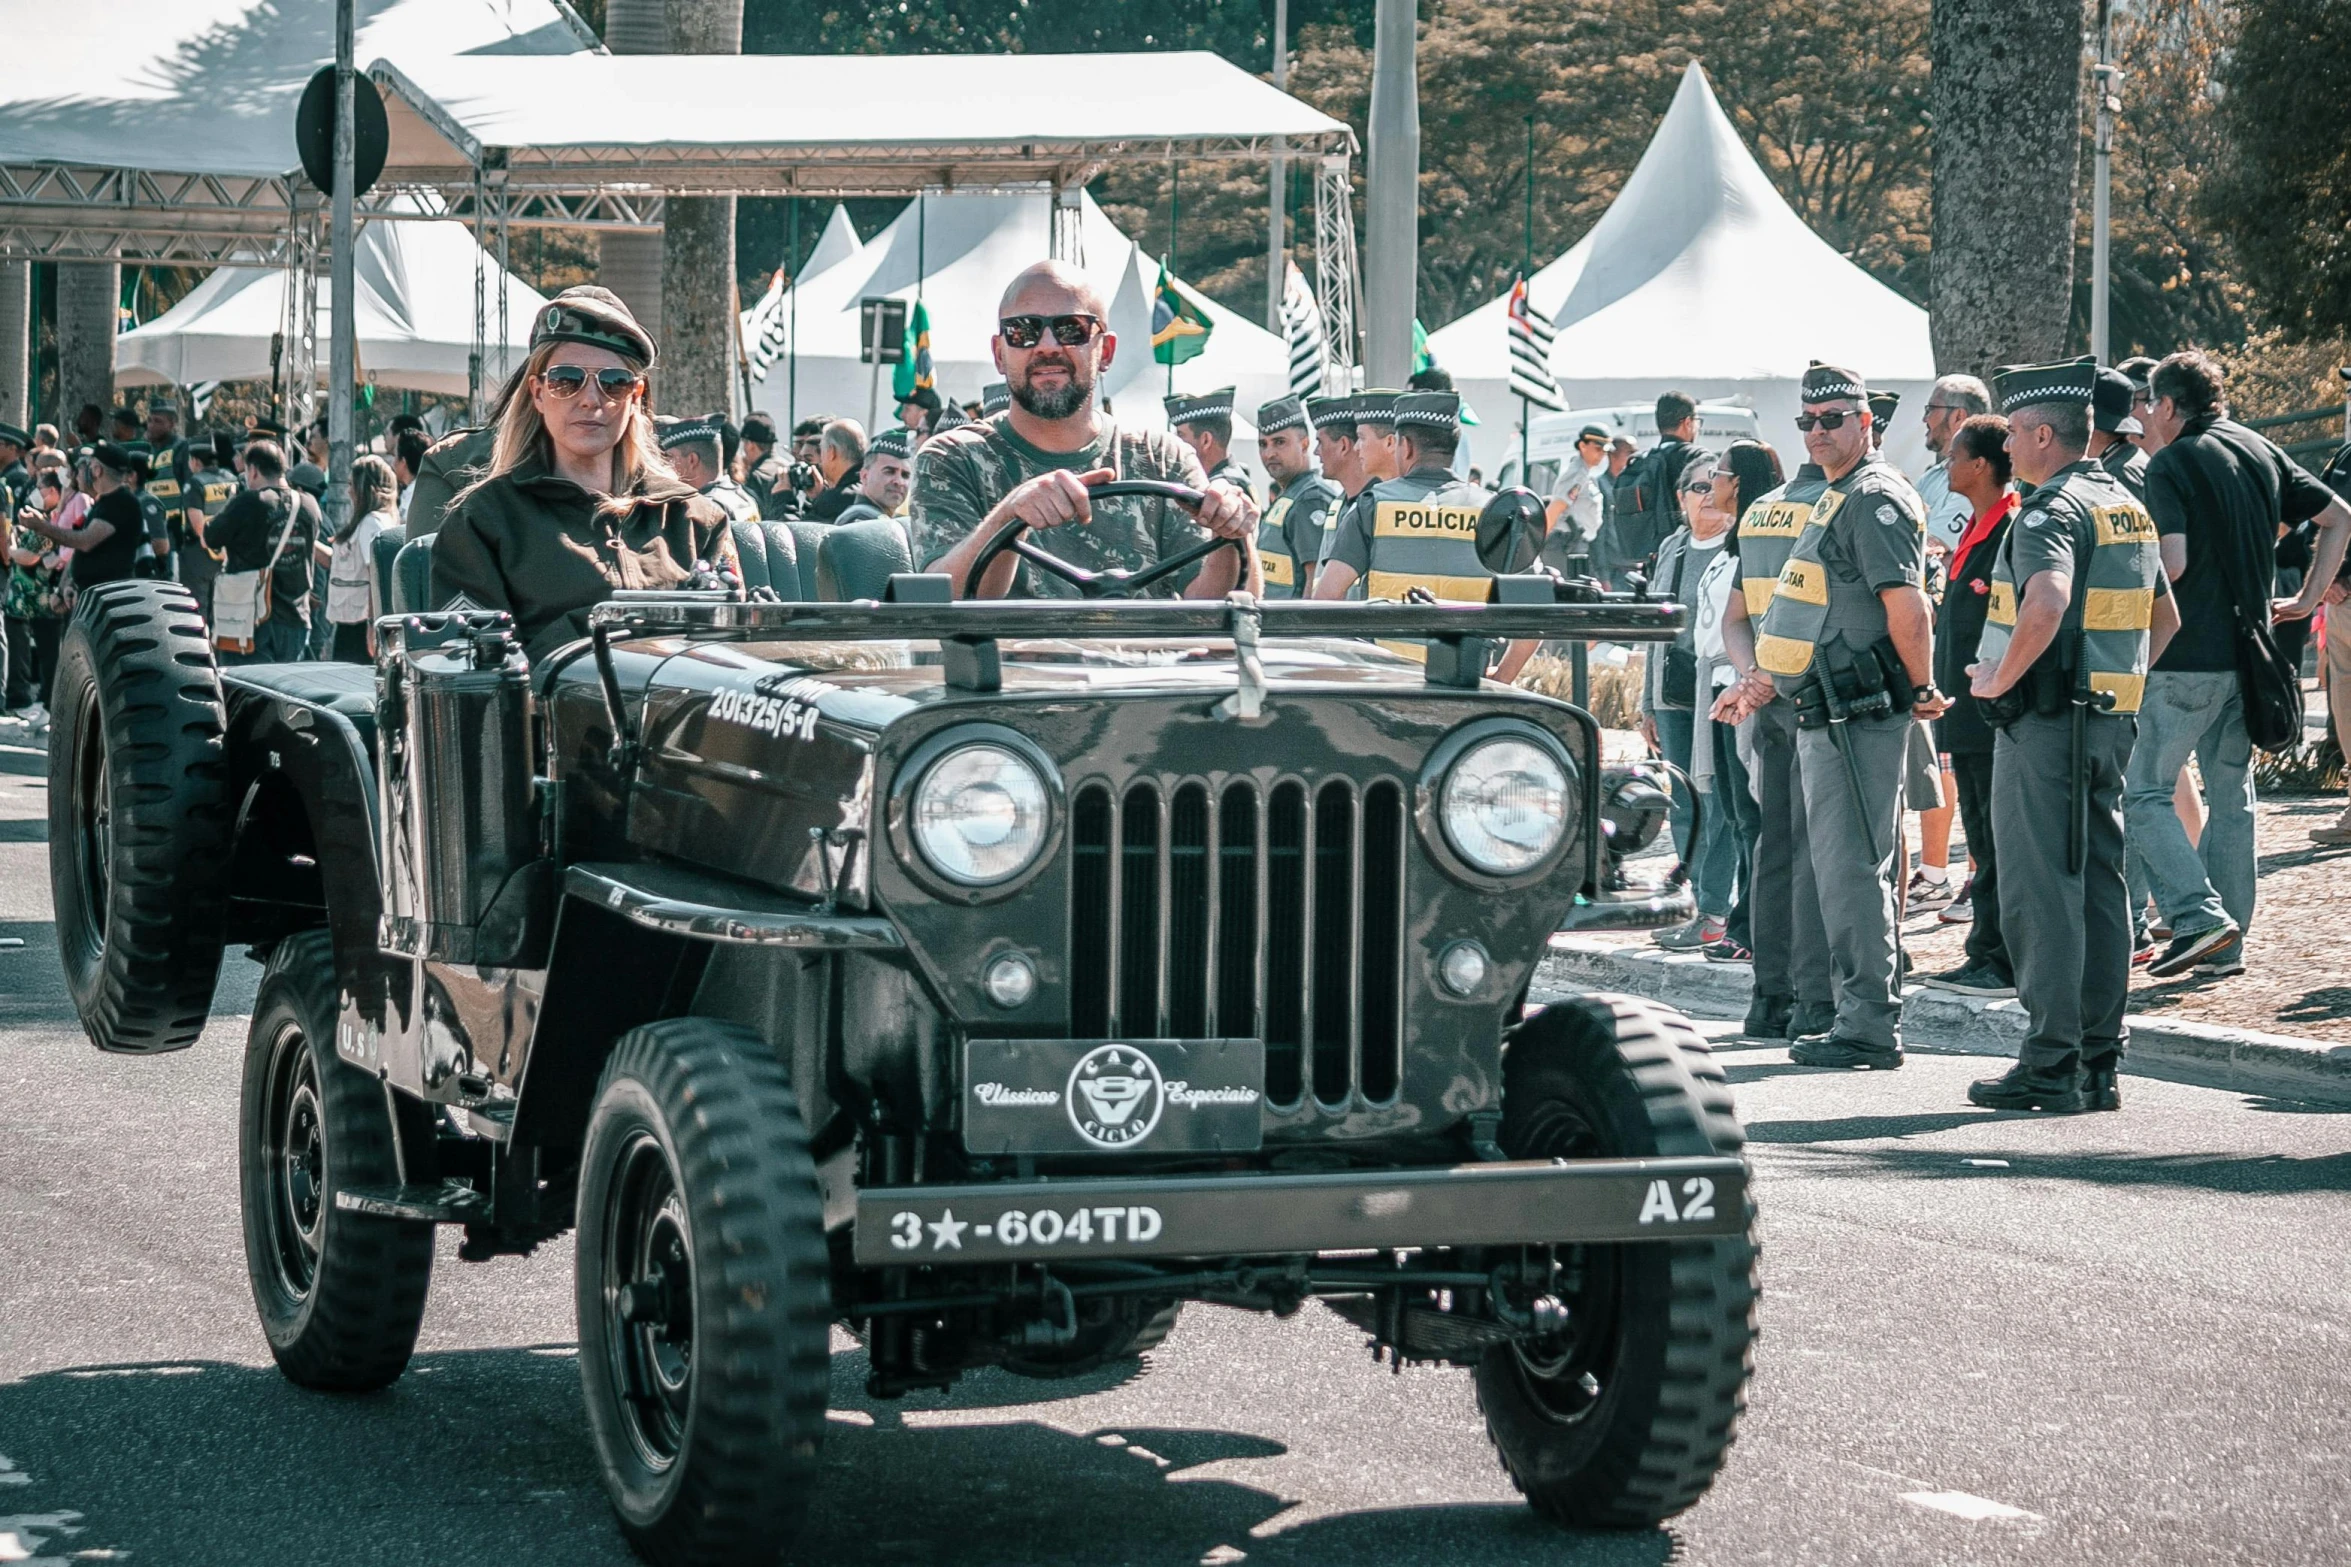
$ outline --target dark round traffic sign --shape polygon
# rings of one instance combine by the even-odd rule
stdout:
[[[297,110],[296,141],[303,171],[318,190],[332,194],[333,166],[335,67],[331,65],[320,68],[306,85]],[[355,196],[367,192],[381,175],[388,151],[388,121],[379,91],[365,74],[354,72]]]

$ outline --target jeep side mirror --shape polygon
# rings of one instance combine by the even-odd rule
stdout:
[[[1482,564],[1495,575],[1514,575],[1526,572],[1537,558],[1547,532],[1546,509],[1541,499],[1524,486],[1512,486],[1497,493],[1480,514],[1476,532],[1476,549]]]

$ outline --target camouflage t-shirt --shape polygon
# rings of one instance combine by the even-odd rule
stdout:
[[[917,568],[926,570],[972,533],[1011,489],[1047,471],[1110,468],[1122,479],[1162,480],[1201,489],[1207,481],[1195,454],[1169,431],[1127,430],[1106,419],[1099,439],[1078,451],[1050,454],[1031,445],[1010,430],[1008,415],[999,415],[948,431],[925,442],[916,456],[910,506],[911,531]],[[1140,569],[1205,542],[1210,537],[1185,510],[1161,499],[1114,498],[1095,505],[1091,521],[1030,534],[1034,545],[1084,570]],[[1012,597],[1079,597],[1075,588],[1023,563]],[[1170,597],[1180,593],[1184,582],[1172,577],[1144,591]]]

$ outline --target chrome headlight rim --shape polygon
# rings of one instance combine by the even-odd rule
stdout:
[[[1569,748],[1555,735],[1524,718],[1494,715],[1470,721],[1448,734],[1427,754],[1415,790],[1415,820],[1430,857],[1455,881],[1485,891],[1534,887],[1553,877],[1581,842],[1588,795],[1582,768]],[[1455,766],[1470,752],[1498,740],[1516,740],[1542,751],[1559,767],[1564,785],[1564,819],[1560,836],[1548,851],[1518,871],[1495,871],[1468,858],[1456,846],[1444,820],[1443,792]]]
[[[1035,879],[1056,858],[1066,821],[1066,793],[1058,767],[1033,741],[1006,726],[990,723],[961,723],[938,732],[915,746],[895,768],[888,800],[887,832],[898,863],[926,892],[940,900],[969,905],[1008,898]],[[1019,870],[996,880],[975,883],[962,880],[937,865],[921,845],[915,826],[916,801],[921,786],[937,765],[955,753],[982,745],[1008,752],[1029,766],[1043,790],[1045,822],[1035,852]]]

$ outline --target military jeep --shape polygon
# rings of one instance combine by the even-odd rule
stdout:
[[[86,1031],[103,1050],[169,1051],[198,1037],[229,944],[266,961],[246,1048],[241,1113],[242,1212],[253,1295],[275,1360],[304,1387],[371,1390],[398,1378],[413,1351],[441,1225],[462,1227],[462,1260],[518,1254],[572,1230],[584,1403],[612,1504],[634,1545],[662,1563],[770,1559],[794,1537],[825,1429],[831,1325],[863,1341],[874,1396],[945,1386],[971,1367],[1066,1378],[1151,1349],[1194,1302],[1288,1316],[1315,1299],[1361,1329],[1378,1357],[1466,1368],[1504,1465],[1536,1509],[1572,1526],[1644,1526],[1689,1506],[1712,1482],[1743,1406],[1754,1332],[1754,1214],[1730,1092],[1698,1035],[1679,1016],[1622,996],[1529,999],[1534,966],[1557,929],[1662,924],[1687,914],[1686,895],[1625,886],[1618,862],[1656,830],[1655,813],[1607,767],[1586,711],[1481,678],[1504,638],[1669,637],[1680,611],[1538,576],[1500,576],[1488,605],[1136,600],[1135,582],[1083,577],[1084,600],[949,602],[945,579],[901,572],[855,603],[623,595],[595,611],[591,636],[530,667],[503,614],[406,612],[380,620],[377,664],[215,667],[194,603],[174,584],[129,582],[90,593],[64,639],[51,762],[53,884],[63,961]]]

